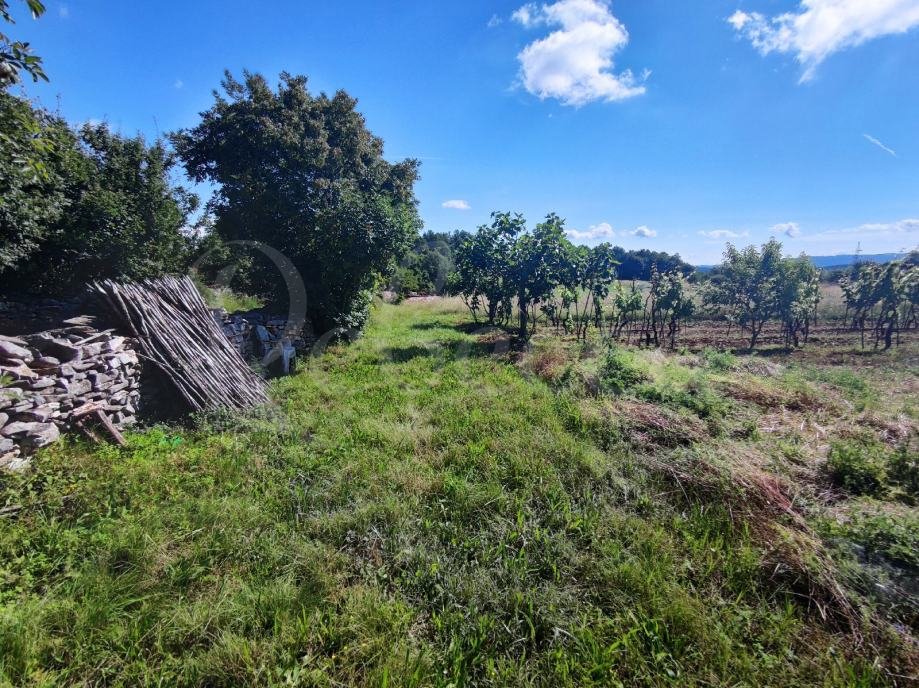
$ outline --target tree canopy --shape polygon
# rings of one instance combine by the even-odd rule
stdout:
[[[338,327],[361,327],[366,318],[372,287],[417,236],[420,227],[413,187],[418,177],[418,161],[409,159],[393,164],[383,158],[383,141],[368,130],[363,117],[356,109],[357,101],[342,90],[331,96],[310,94],[306,77],[282,73],[278,87],[273,90],[262,75],[246,73],[241,81],[227,73],[212,108],[203,113],[200,125],[173,135],[173,142],[191,178],[218,184],[209,208],[216,233],[226,241],[256,241],[274,247],[289,258],[306,283],[308,313],[314,326],[323,331]],[[288,296],[275,266],[255,256],[252,282],[269,301],[281,303]]]

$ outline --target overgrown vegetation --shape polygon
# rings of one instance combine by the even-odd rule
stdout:
[[[586,345],[560,350],[557,337],[540,338],[525,357],[491,354],[495,343],[466,333],[455,301],[379,306],[366,337],[312,360],[303,374],[274,383],[275,408],[241,418],[203,418],[197,429],[162,428],[131,434],[126,449],[69,442],[40,453],[31,472],[0,478],[4,528],[0,529],[0,671],[14,686],[53,683],[212,685],[696,685],[770,682],[779,685],[895,685],[915,671],[915,650],[884,623],[868,598],[856,587],[841,589],[832,561],[791,501],[789,484],[757,467],[751,458],[773,451],[768,433],[752,438],[739,434],[751,420],[766,426],[768,409],[737,398],[716,435],[700,399],[731,399],[720,385],[735,379],[769,389],[779,405],[799,403],[798,378],[762,378],[717,365],[631,348],[606,356]],[[857,527],[874,548],[900,563],[910,542],[908,533]],[[585,382],[599,371],[623,381],[618,397]],[[520,375],[541,360],[538,377]],[[573,371],[550,377],[553,365]],[[655,389],[665,402],[647,402]]]

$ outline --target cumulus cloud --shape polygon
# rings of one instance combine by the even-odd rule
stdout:
[[[490,29],[498,26],[502,23],[502,19],[497,14],[493,14],[488,21],[486,26]]]
[[[783,234],[792,238],[799,236],[801,232],[798,223],[792,222],[787,222],[785,223],[779,223],[772,226],[771,231],[775,234]]]
[[[63,4],[58,6],[58,15],[61,19],[65,19],[69,18],[70,12],[68,6]]]
[[[897,153],[895,151],[884,144],[876,138],[868,134],[863,134],[863,137],[868,141],[882,150],[894,157],[897,157]]]
[[[566,234],[574,241],[587,242],[600,241],[610,239],[614,237],[615,233],[612,226],[608,222],[603,222],[596,225],[592,225],[586,230],[580,230],[572,229],[566,230]]]
[[[720,229],[722,230],[699,231],[699,235],[712,240],[725,240],[741,238],[747,236],[748,232],[739,233],[729,230]]]
[[[447,200],[442,203],[442,207],[444,208],[462,210],[470,210],[470,205],[467,200],[457,199],[453,199],[451,200]]]
[[[919,0],[801,0],[798,10],[768,17],[758,12],[737,11],[726,20],[737,32],[748,40],[763,56],[774,52],[792,54],[804,68],[801,81],[807,81],[813,77],[818,66],[832,53],[858,45],[881,36],[903,33],[919,24]]]
[[[512,19],[526,28],[544,25],[558,28],[547,35],[528,44],[518,55],[521,82],[526,90],[541,99],[556,98],[564,104],[577,107],[596,100],[619,101],[643,94],[646,90],[643,82],[650,73],[646,71],[639,79],[628,69],[618,73],[614,72],[613,55],[624,47],[630,40],[626,28],[611,12],[606,0],[559,0],[551,4],[538,5],[531,3],[522,6],[513,13]]]
[[[657,231],[643,225],[638,227],[630,232],[628,233],[633,236],[645,238],[651,238],[657,236]]]

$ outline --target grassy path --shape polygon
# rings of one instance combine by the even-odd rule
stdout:
[[[336,347],[275,387],[276,408],[253,418],[211,417],[197,430],[159,428],[132,435],[127,449],[67,444],[43,453],[30,474],[0,477],[0,506],[17,506],[0,520],[0,682],[12,685],[379,685],[870,685],[883,682],[870,657],[847,653],[847,636],[818,621],[795,601],[795,590],[769,579],[762,553],[724,505],[674,499],[622,444],[587,439],[578,406],[499,358],[484,355],[479,342],[459,326],[464,318],[443,301],[378,308],[366,336],[348,347]],[[660,450],[659,459],[705,449]]]

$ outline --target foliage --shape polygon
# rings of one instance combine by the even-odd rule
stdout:
[[[607,350],[599,371],[601,383],[604,389],[618,395],[650,379],[646,370],[636,362],[634,355],[619,347],[610,346]]]
[[[196,208],[197,198],[170,180],[175,160],[160,141],[148,145],[141,136],[126,138],[111,132],[106,125],[84,126],[79,133],[71,132],[62,121],[42,113],[35,114],[49,122],[44,138],[55,143],[46,184],[53,184],[49,198],[59,198],[56,213],[19,225],[19,232],[5,232],[9,236],[5,274],[18,289],[41,293],[59,294],[101,277],[141,279],[184,270],[189,259],[190,241],[183,233],[189,214]],[[22,227],[29,228],[32,237],[23,236]],[[19,206],[20,214],[29,206]]]
[[[481,225],[474,234],[464,237],[459,245],[455,260],[456,275],[451,287],[453,293],[461,294],[475,321],[483,314],[488,324],[505,324],[512,314],[511,300],[513,296],[510,284],[511,255],[518,235],[525,229],[525,220],[520,214],[493,212],[491,225]]]
[[[74,198],[72,177],[81,175],[82,159],[77,149],[76,137],[63,120],[39,109],[33,109],[27,101],[0,91],[0,275],[28,260],[46,238]]]
[[[846,304],[846,320],[850,322],[852,328],[860,331],[864,347],[866,331],[870,330],[874,336],[874,347],[878,348],[882,341],[884,350],[891,348],[895,341],[899,343],[900,331],[919,326],[919,252],[914,251],[905,258],[882,265],[871,263],[860,265],[852,275],[841,280]]]
[[[439,301],[376,308],[366,337],[314,359],[308,372],[276,382],[274,412],[218,421],[200,430],[164,427],[129,433],[127,448],[72,441],[42,450],[31,471],[0,478],[0,505],[9,506],[0,529],[0,682],[12,685],[272,685],[467,686],[762,685],[788,686],[885,685],[893,674],[910,675],[909,658],[817,614],[800,577],[788,576],[756,535],[778,521],[745,525],[746,506],[733,493],[694,483],[713,446],[623,450],[603,412],[622,401],[570,399],[518,374],[513,362],[479,354],[476,337],[463,332],[461,314]],[[662,480],[649,469],[657,464],[685,470],[678,482]]]
[[[428,231],[416,239],[411,249],[401,258],[389,277],[388,288],[403,297],[413,293],[445,295],[449,293],[455,281],[456,268],[454,262],[454,256],[462,243],[468,236],[465,232],[443,233]]]
[[[680,258],[679,254],[669,254],[665,252],[654,251],[647,249],[629,250],[616,246],[612,248],[612,258],[616,261],[618,277],[622,280],[631,280],[650,281],[653,269],[663,273],[676,271],[684,276],[688,276],[693,272],[694,268]]]
[[[833,479],[852,494],[877,496],[884,492],[887,479],[886,458],[882,450],[876,445],[852,441],[838,441],[831,444],[828,457],[828,466]]]
[[[518,336],[522,341],[530,336],[529,326],[530,310],[549,297],[559,283],[559,275],[564,264],[568,242],[564,234],[564,221],[556,215],[550,213],[542,223],[537,224],[532,232],[520,235],[512,247],[507,277],[508,297],[515,296],[518,315]]]
[[[413,188],[418,175],[418,162],[410,159],[392,165],[383,158],[383,141],[367,130],[364,119],[356,110],[357,101],[343,91],[315,96],[308,91],[306,77],[283,74],[275,91],[261,75],[245,73],[242,82],[227,73],[222,83],[224,94],[215,94],[215,102],[197,127],[176,133],[172,138],[190,176],[198,182],[208,180],[219,186],[209,208],[214,215],[214,230],[226,241],[259,241],[284,253],[305,282],[308,314],[318,332],[338,327],[361,327],[366,320],[372,288],[410,244],[420,228]],[[289,296],[278,268],[253,251],[251,284],[268,300],[280,305]]]
[[[29,74],[35,82],[41,79],[48,82],[48,78],[43,69],[41,58],[33,54],[28,43],[14,40],[0,31],[0,90],[20,81],[22,72]],[[45,11],[45,6],[41,0],[25,0],[30,13],[33,18],[39,18]],[[0,0],[0,19],[10,23],[14,23],[9,7],[9,0]]]
[[[694,314],[695,305],[688,293],[685,279],[679,271],[673,270],[662,274],[653,268],[650,289],[646,299],[643,332],[645,343],[660,347],[666,342],[670,348],[674,348],[677,337],[683,323]]]
[[[717,272],[708,283],[704,295],[704,302],[718,310],[729,320],[750,333],[749,346],[754,349],[765,324],[776,317],[782,322],[786,345],[798,345],[802,340],[806,341],[809,328],[815,317],[815,310],[820,297],[819,286],[819,273],[805,256],[794,258],[782,257],[782,243],[772,239],[759,249],[749,246],[741,250],[728,243],[724,259]]]

